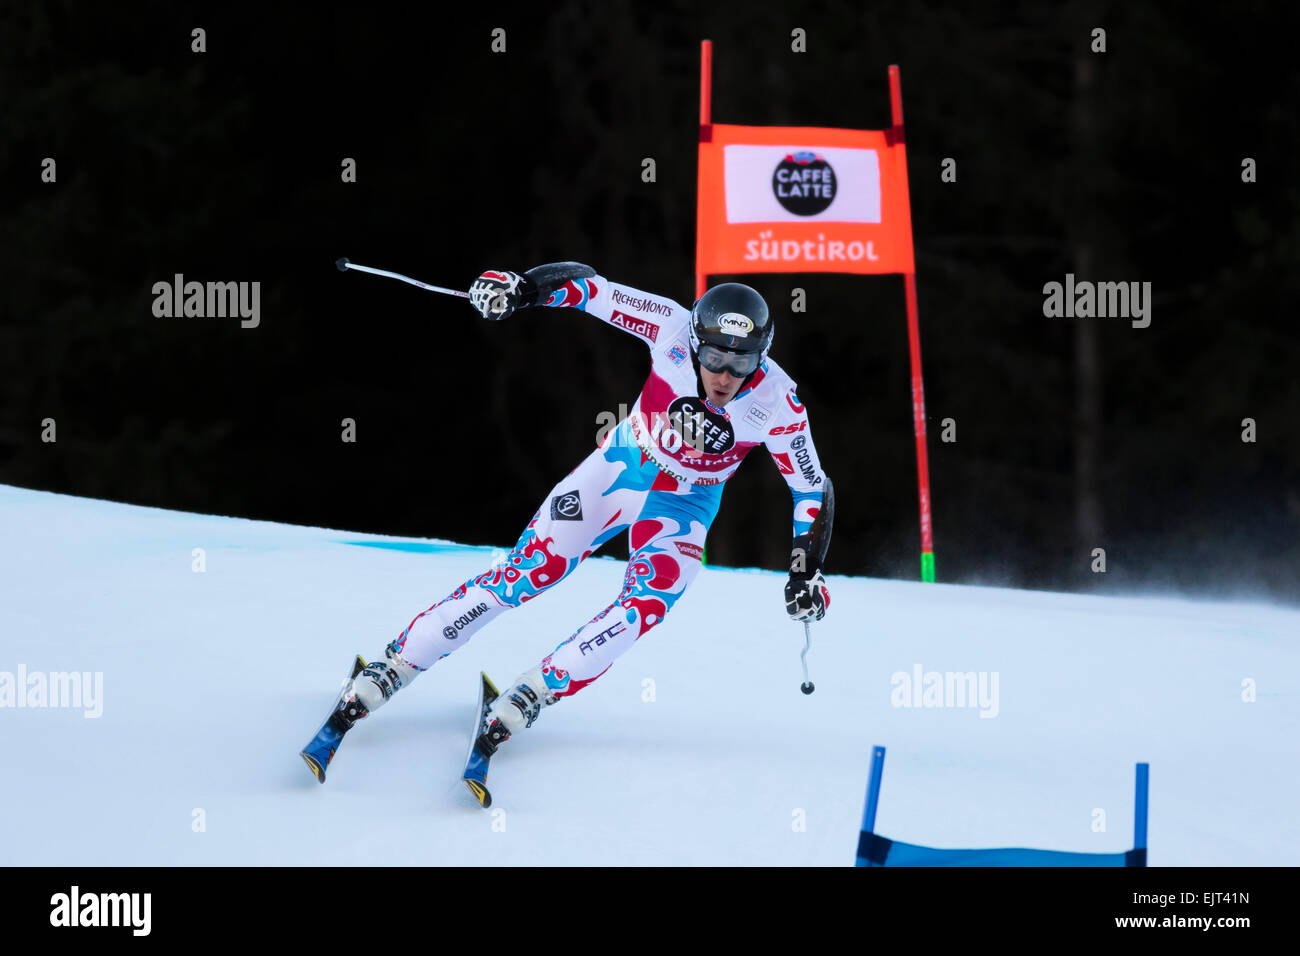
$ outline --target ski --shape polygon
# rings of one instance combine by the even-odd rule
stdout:
[[[498,691],[486,674],[481,672],[481,679],[476,710],[476,719],[471,731],[469,750],[463,775],[464,782],[481,806],[486,809],[491,806],[491,795],[486,786],[486,779],[490,757],[478,745],[478,740],[483,731],[485,716],[491,705],[498,696]]]
[[[326,770],[348,729],[335,721],[335,711],[333,707],[329,715],[312,740],[300,751],[300,755],[318,781],[323,784],[326,777]],[[354,680],[368,664],[359,654],[353,663],[349,681]],[[338,702],[336,698],[335,709]]]

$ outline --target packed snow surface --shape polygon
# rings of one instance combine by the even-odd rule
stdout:
[[[491,764],[492,810],[480,810],[460,781],[480,668],[503,686],[555,647],[619,592],[624,563],[593,557],[558,587],[499,619],[354,729],[318,785],[297,754],[325,717],[356,653],[372,660],[422,610],[492,563],[499,550],[158,510],[0,486],[0,863],[28,865],[193,864],[709,864],[850,865],[854,860],[873,744],[888,747],[876,831],[899,840],[941,847],[1015,846],[1112,853],[1132,847],[1134,763],[1149,761],[1151,865],[1299,865],[1300,611],[1261,605],[1079,595],[830,576],[831,611],[812,627],[812,696],[800,694],[803,629],[784,616],[781,574],[707,567],[666,620],[592,685],[544,712],[536,725],[507,743]]]

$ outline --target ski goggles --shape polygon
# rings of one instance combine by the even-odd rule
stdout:
[[[744,378],[756,371],[761,361],[761,355],[755,352],[739,353],[706,343],[701,343],[696,354],[702,367],[714,373],[726,372],[736,377]]]

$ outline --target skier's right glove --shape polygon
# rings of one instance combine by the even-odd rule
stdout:
[[[497,320],[505,318],[518,309],[532,306],[548,300],[555,291],[573,280],[596,277],[595,270],[584,264],[571,261],[561,261],[537,266],[520,275],[512,272],[489,270],[480,275],[470,288],[470,302],[486,319]]]
[[[786,609],[792,620],[798,622],[822,620],[829,605],[829,591],[819,569],[809,576],[792,572],[785,586]]]
[[[537,287],[529,278],[512,272],[489,270],[481,274],[474,282],[469,291],[471,303],[482,316],[490,320],[504,319],[520,308],[532,305],[536,298]]]

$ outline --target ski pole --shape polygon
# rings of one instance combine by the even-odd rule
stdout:
[[[470,299],[469,292],[445,288],[425,283],[397,273],[352,263],[346,258],[339,258],[335,264],[340,271],[356,270],[397,279],[426,290],[460,297]]]
[[[813,683],[809,680],[806,656],[811,645],[811,639],[810,624],[804,621],[805,635],[805,645],[801,654],[801,661],[804,681],[801,685],[801,691],[806,695],[812,694],[815,688]]]

